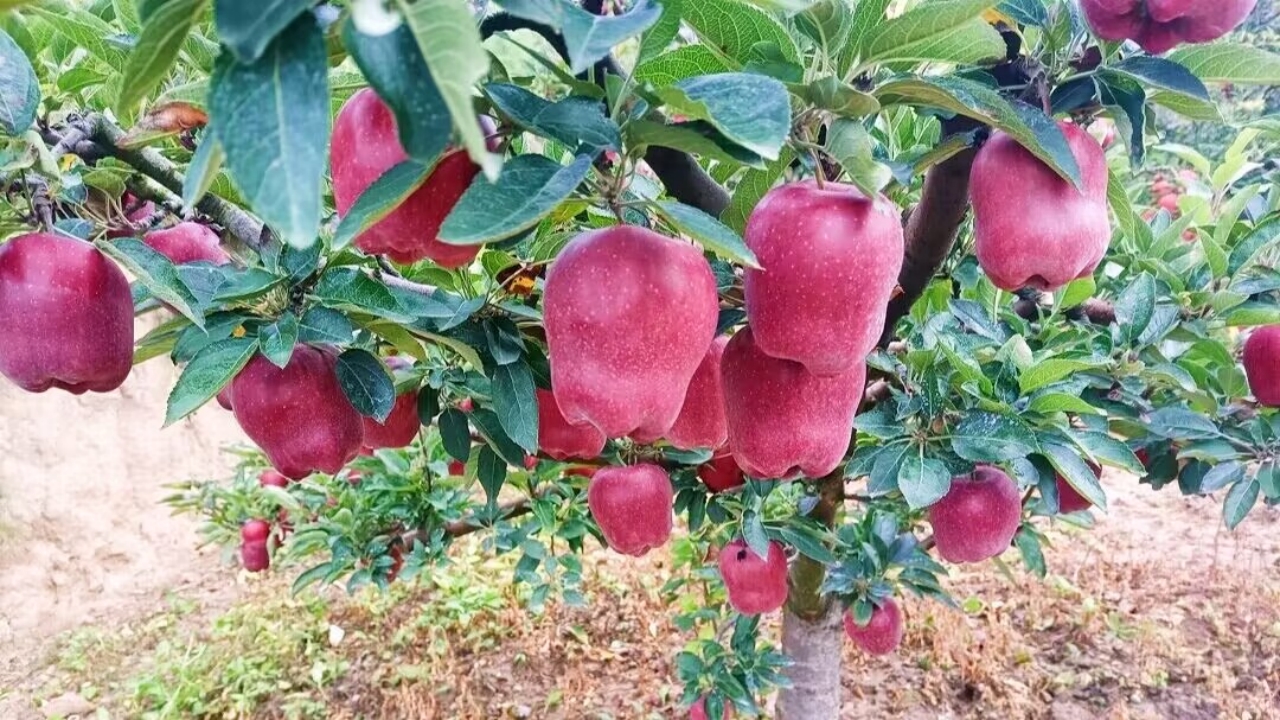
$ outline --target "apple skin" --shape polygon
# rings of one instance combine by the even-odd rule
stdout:
[[[1021,522],[1021,499],[1016,483],[1000,469],[990,466],[977,466],[970,475],[953,478],[950,490],[943,498],[929,508],[929,517],[937,550],[942,558],[953,563],[975,563],[1000,555],[1010,544]]]
[[[629,436],[641,443],[649,443],[663,436],[677,420],[691,380],[713,340],[719,312],[716,282],[709,265],[698,248],[640,227],[621,225],[580,234],[566,245],[548,271],[542,302],[554,391],[561,412],[570,424],[592,424],[609,438]]]
[[[132,367],[134,333],[132,300],[128,282],[123,272],[90,243],[61,235],[36,233],[19,236],[0,246],[0,338],[0,373],[23,390],[39,393],[54,387],[79,395],[87,391],[108,392],[121,387]]]
[[[694,374],[689,386],[679,415],[665,437],[675,447],[684,449],[707,448],[716,449],[722,447],[727,440],[727,422],[725,416],[725,404],[721,378],[721,362],[729,337],[721,336],[713,341]]]
[[[170,228],[151,231],[143,236],[142,242],[167,258],[174,264],[183,264],[201,261],[205,261],[218,265],[227,264],[232,260],[222,247],[218,235],[205,225],[190,221],[180,223]]]
[[[336,373],[336,353],[330,349],[298,344],[286,368],[280,369],[260,354],[255,355],[233,381],[234,414],[243,431],[262,449],[273,466],[285,476],[297,480],[317,471],[336,475],[360,450],[364,440],[361,415],[350,403],[339,384]]]
[[[380,424],[372,417],[362,416],[362,422],[364,438],[364,446],[371,449],[384,448],[400,448],[409,446],[417,436],[421,425],[417,412],[417,390],[399,395],[385,422]]]
[[[799,362],[814,374],[825,377],[842,374],[863,362],[883,332],[887,305],[897,281],[903,260],[904,241],[900,209],[882,195],[870,200],[853,186],[828,182],[821,190],[813,180],[785,184],[770,191],[752,211],[744,233],[746,243],[765,270],[745,269],[743,278],[746,313],[758,345],[767,356]]]
[[[1161,54],[1182,43],[1204,43],[1220,38],[1239,26],[1256,6],[1257,0],[1080,0],[1086,18],[1096,34],[1103,39],[1117,41],[1132,39],[1151,54]]]
[[[480,246],[449,245],[437,239],[440,227],[480,170],[461,149],[449,149],[423,185],[412,193],[402,204],[355,239],[356,246],[368,254],[385,254],[397,263],[408,264],[427,258],[443,267],[452,269],[469,265],[479,253]],[[330,157],[335,203],[338,214],[344,216],[365,189],[392,167],[409,158],[399,141],[394,114],[371,88],[357,91],[346,101],[335,119],[330,149]],[[484,128],[488,135],[494,126],[490,120]]]
[[[1243,352],[1243,363],[1250,389],[1259,404],[1269,407],[1280,407],[1280,325],[1272,325],[1254,329],[1245,342]]]
[[[748,475],[756,478],[785,479],[799,471],[808,477],[821,477],[831,472],[842,460],[852,440],[854,417],[864,391],[866,368],[861,362],[840,376],[817,377],[799,363],[767,356],[755,343],[752,328],[744,328],[729,341],[722,363],[722,372],[729,434],[729,446],[738,465]]]
[[[465,475],[465,463],[457,460],[451,460],[448,464],[448,474],[451,476],[455,476],[460,477]]]
[[[269,486],[281,488],[287,488],[290,483],[290,479],[273,469],[269,469],[262,472],[259,477],[259,485],[265,487]]]
[[[722,492],[745,485],[745,475],[738,465],[731,452],[726,451],[714,456],[710,461],[698,467],[697,474],[708,489],[715,493]]]
[[[256,519],[246,522],[241,529],[241,545],[240,552],[243,568],[250,572],[261,572],[267,570],[270,566],[270,555],[267,545],[270,532],[270,525],[265,520]]]
[[[1068,514],[1083,511],[1092,507],[1092,503],[1085,498],[1058,473],[1055,478],[1058,495],[1059,514]],[[1089,461],[1089,467],[1100,480],[1102,473],[1102,466]]]
[[[745,615],[756,615],[774,612],[784,605],[788,597],[787,560],[783,547],[775,541],[770,541],[767,559],[761,559],[741,538],[728,543],[719,554],[718,566],[726,588],[730,605],[738,612]]]
[[[850,640],[862,650],[870,655],[879,656],[890,654],[898,648],[903,638],[905,630],[901,611],[894,599],[888,598],[880,605],[873,608],[870,620],[866,626],[858,626],[851,611],[846,611],[844,618],[844,629]]]
[[[710,720],[710,716],[706,708],[706,704],[707,698],[705,696],[698,698],[690,708],[689,720]],[[732,720],[733,716],[732,707],[726,704],[722,716],[722,720]]]
[[[216,399],[217,403],[225,410],[230,411],[233,409],[231,389],[230,385],[225,387],[217,394]]]
[[[598,457],[607,439],[597,428],[591,425],[572,425],[563,417],[553,391],[540,389],[536,390],[539,419],[539,436],[538,443],[540,451],[556,460],[564,461],[572,458],[591,459]]]
[[[588,505],[610,548],[621,554],[638,557],[666,543],[670,536],[673,524],[672,514],[673,490],[667,473],[661,467],[651,464],[638,464],[630,466],[613,466],[601,468],[591,479],[588,489]]]
[[[1028,286],[1047,291],[1055,290],[1078,278],[1090,275],[1104,256],[1111,238],[1107,199],[1108,173],[1104,150],[1086,131],[1074,124],[1058,122],[1081,171],[1083,194],[1005,133],[996,131],[977,153],[970,175],[970,196],[973,206],[975,250],[980,265],[997,288],[1012,291]]]

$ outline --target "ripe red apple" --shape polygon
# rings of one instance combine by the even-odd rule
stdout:
[[[846,611],[844,618],[844,626],[847,636],[863,651],[872,655],[886,655],[892,653],[900,644],[905,632],[901,610],[893,598],[888,598],[880,605],[873,608],[870,619],[866,626],[858,626],[851,611]]]
[[[566,420],[561,412],[554,393],[539,388],[536,392],[538,405],[539,425],[539,436],[538,443],[540,451],[557,460],[566,460],[571,458],[590,459],[597,457],[603,449],[606,439],[599,429],[589,424],[572,425]]]
[[[1049,292],[1092,273],[1104,256],[1111,237],[1107,201],[1108,171],[1104,152],[1097,142],[1076,124],[1058,122],[1079,167],[1085,190],[1079,191],[1005,133],[996,132],[978,152],[971,173],[970,195],[973,209],[976,254],[981,266],[996,287],[1013,292],[1027,285]]]
[[[361,415],[350,403],[340,386],[336,374],[336,355],[332,350],[299,344],[286,367],[282,370],[260,355],[255,355],[233,381],[234,414],[241,427],[252,440],[260,446],[274,467],[289,478],[300,479],[315,471],[335,474],[359,452],[364,438]]]
[[[1280,407],[1280,325],[1273,325],[1255,329],[1244,343],[1243,362],[1250,389],[1259,404],[1270,407]]]
[[[457,460],[451,460],[448,464],[448,474],[451,476],[456,476],[460,477],[465,475],[465,463]]]
[[[523,464],[526,471],[532,471],[537,468],[539,461],[537,455],[526,454],[523,461]]]
[[[731,606],[738,612],[746,615],[765,614],[779,609],[785,604],[788,594],[787,561],[784,549],[778,542],[770,541],[767,558],[760,558],[741,538],[728,543],[719,554],[718,563]]]
[[[76,394],[111,391],[121,386],[132,368],[134,331],[133,306],[128,282],[121,270],[89,242],[51,233],[35,233],[20,236],[0,245],[0,369],[0,374],[28,392],[42,392],[54,387]]]
[[[705,258],[696,247],[637,226],[620,225],[579,234],[560,253],[546,275],[543,306],[553,385],[559,408],[569,424],[592,424],[609,437],[630,436],[638,442],[649,443],[663,436],[675,423],[691,380],[713,340],[719,312],[716,281]]]
[[[140,202],[138,198],[130,192],[126,191],[121,198],[121,208],[124,212],[125,223],[109,228],[105,234],[109,238],[131,237],[134,233],[136,224],[145,221],[155,213],[155,204],[151,201]]]
[[[259,485],[265,487],[269,486],[281,488],[287,488],[291,480],[277,471],[272,469],[267,469],[260,474],[259,479]]]
[[[706,708],[707,697],[703,696],[698,699],[690,708],[689,720],[709,720],[710,716]],[[722,715],[722,720],[732,720],[733,714],[731,704],[725,703]]]
[[[1176,191],[1160,196],[1157,201],[1157,205],[1164,209],[1172,215],[1177,215],[1179,211],[1179,207],[1178,202],[1180,195]]]
[[[747,245],[754,251],[764,270],[745,269],[744,288],[747,316],[760,350],[771,357],[799,362],[816,375],[825,377],[842,374],[863,362],[882,334],[888,301],[897,282],[903,258],[904,241],[900,210],[882,194],[870,200],[853,186],[829,182],[821,189],[812,180],[781,185],[769,192],[751,213],[744,235]]]
[[[667,472],[654,464],[638,464],[631,466],[613,466],[602,468],[592,477],[588,490],[588,505],[610,548],[622,554],[639,557],[667,542],[673,526],[672,513],[673,491]]]
[[[391,412],[383,423],[379,423],[372,417],[362,416],[362,422],[365,446],[372,449],[383,448],[398,448],[407,447],[416,438],[421,425],[417,412],[417,392],[416,390],[398,395]]]
[[[464,151],[450,148],[426,181],[393,211],[357,237],[354,243],[368,254],[385,254],[398,263],[409,264],[426,258],[448,269],[469,265],[480,251],[480,246],[461,246],[442,243],[437,238],[440,227],[480,170]],[[345,215],[363,191],[389,169],[408,158],[399,140],[394,115],[372,89],[361,89],[347,100],[334,122],[330,153],[334,197],[339,215]],[[493,127],[490,121],[485,132],[490,133]]]
[[[270,554],[268,548],[268,539],[271,529],[269,523],[260,519],[255,519],[247,522],[242,526],[241,533],[242,540],[240,549],[242,564],[245,570],[252,572],[262,572],[270,567]]]
[[[1008,548],[1021,522],[1021,500],[1017,486],[1011,478],[998,468],[979,465],[970,475],[953,478],[950,490],[943,498],[928,509],[937,550],[944,560],[954,563],[972,563],[995,557]]]
[[[466,397],[456,403],[456,408],[461,412],[465,414],[471,413],[474,409],[474,402],[472,398]]]
[[[229,384],[219,392],[216,397],[217,403],[225,410],[229,411],[233,410],[231,392],[231,387]]]
[[[1162,178],[1154,181],[1151,186],[1152,197],[1159,197],[1172,192],[1177,192],[1177,186]]]
[[[1057,474],[1055,480],[1058,493],[1059,513],[1066,514],[1083,511],[1092,507],[1092,503],[1085,498],[1069,484],[1061,474]],[[1102,466],[1090,461],[1088,464],[1096,477],[1101,478],[1102,472]]]
[[[698,467],[697,475],[712,492],[721,492],[745,485],[745,475],[738,465],[731,452],[726,451],[714,456],[710,461]]]
[[[594,476],[599,468],[596,466],[579,466],[566,469],[562,475],[566,477],[573,476],[591,478]]]
[[[717,449],[723,446],[727,439],[727,422],[725,418],[724,397],[721,380],[721,360],[729,337],[721,335],[712,342],[692,378],[679,415],[665,437],[675,447],[684,449],[705,448]]]
[[[1096,34],[1103,39],[1115,41],[1132,39],[1151,54],[1161,54],[1181,43],[1203,43],[1222,37],[1241,24],[1254,8],[1258,0],[1080,0],[1086,18]]]
[[[775,479],[788,478],[798,471],[809,477],[821,477],[832,471],[840,463],[852,440],[854,417],[865,386],[865,364],[859,363],[840,376],[817,377],[799,363],[766,355],[755,343],[752,328],[744,328],[731,339],[725,351],[722,368],[730,447],[738,466],[751,477]]]
[[[206,261],[218,265],[230,263],[230,257],[221,246],[219,236],[204,224],[187,221],[166,229],[154,230],[144,235],[142,241],[175,264],[182,264],[200,261]]]

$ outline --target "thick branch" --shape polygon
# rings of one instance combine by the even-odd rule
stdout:
[[[792,564],[789,576],[790,591],[788,597],[788,610],[803,620],[814,622],[823,617],[829,600],[820,591],[826,576],[826,566],[801,553]],[[809,515],[827,527],[834,527],[837,513],[844,501],[844,488],[843,465],[837,470],[817,482],[819,501]]]

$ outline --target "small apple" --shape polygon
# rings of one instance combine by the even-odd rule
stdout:
[[[449,476],[455,476],[460,477],[465,475],[465,470],[466,468],[465,463],[457,460],[451,460],[448,464],[448,472]]]
[[[1180,195],[1175,192],[1159,196],[1156,204],[1171,214],[1176,216],[1180,209],[1178,204]]]
[[[1058,495],[1059,513],[1066,514],[1083,511],[1092,507],[1092,503],[1082,496],[1066,480],[1061,474],[1056,474],[1055,479]],[[1102,466],[1089,460],[1088,466],[1100,480],[1102,473]]]
[[[474,402],[472,398],[466,397],[457,402],[455,406],[459,411],[465,414],[471,413],[474,409]]]
[[[902,614],[900,608],[892,598],[887,598],[879,605],[874,607],[867,625],[858,626],[851,610],[844,612],[844,627],[847,635],[860,649],[871,655],[886,655],[895,651],[902,641],[905,632]]]
[[[588,490],[588,506],[610,548],[619,553],[639,557],[666,543],[670,536],[673,524],[672,514],[673,490],[667,473],[661,467],[651,464],[638,464],[630,466],[613,466],[602,468],[592,477]]]
[[[107,229],[106,236],[111,239],[134,236],[137,224],[147,221],[151,216],[155,214],[156,208],[155,204],[150,200],[143,202],[127,190],[121,197],[121,208],[124,213],[125,222],[121,223],[112,222],[112,226]]]
[[[267,469],[259,475],[259,485],[263,487],[269,487],[287,488],[291,481],[287,477],[275,470],[271,469]]]
[[[539,463],[538,457],[536,455],[526,454],[523,461],[523,464],[526,471],[534,471],[537,467]]]
[[[718,448],[724,445],[727,439],[727,422],[725,416],[725,404],[721,378],[721,362],[729,337],[721,336],[713,341],[694,374],[689,386],[679,415],[666,435],[666,439],[675,447],[684,449],[705,448]]]
[[[785,552],[780,544],[774,540],[769,543],[768,558],[760,558],[741,538],[728,543],[719,554],[718,563],[731,606],[738,612],[745,615],[753,615],[769,613],[779,609],[785,604],[788,595],[787,562]]]
[[[268,540],[271,530],[270,524],[261,518],[247,521],[241,528],[241,548],[240,553],[244,569],[250,572],[259,572],[267,570],[270,565],[270,555],[268,547]]]
[[[536,389],[538,407],[539,425],[539,450],[554,459],[563,461],[571,458],[592,459],[598,456],[603,449],[606,439],[599,429],[589,424],[573,425],[566,421],[561,412],[554,393],[548,390]]]
[[[937,550],[942,558],[953,563],[974,563],[1000,555],[1009,546],[1021,523],[1022,504],[1017,485],[1003,471],[991,466],[977,466],[970,475],[953,478],[950,490],[943,498],[929,508],[929,517]]]
[[[710,461],[699,466],[697,473],[699,477],[709,490],[716,493],[743,486],[745,482],[745,475],[738,465],[731,452],[725,451],[714,456]]]
[[[223,266],[232,260],[221,246],[220,238],[208,227],[199,223],[187,221],[166,229],[153,230],[142,237],[144,243],[170,260],[174,264],[183,264],[204,261]]]
[[[697,699],[690,708],[689,720],[710,720],[710,716],[707,708],[707,697],[703,696]],[[733,716],[732,706],[727,703],[723,705],[723,711],[721,720],[732,720]]]
[[[1243,364],[1251,391],[1259,404],[1268,407],[1280,407],[1280,325],[1272,325],[1254,329],[1245,342],[1243,352]]]

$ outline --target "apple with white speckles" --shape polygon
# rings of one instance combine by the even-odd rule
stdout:
[[[621,225],[581,234],[565,246],[547,274],[543,302],[544,318],[555,396],[564,418],[571,424],[591,424],[611,438],[628,436],[644,444],[662,437],[676,422],[692,379],[714,337],[719,312],[716,282],[709,265],[697,247],[637,226]]]
[[[944,497],[929,508],[929,519],[932,526],[937,550],[942,558],[953,563],[974,563],[998,556],[1008,548],[1021,523],[1022,504],[1018,488],[1014,481],[1000,469],[990,466],[977,466],[970,475],[953,478],[950,489]]]
[[[740,538],[726,545],[719,554],[718,566],[725,585],[730,605],[739,613],[750,615],[770,613],[779,609],[784,605],[788,596],[787,561],[783,547],[776,541],[770,541],[767,557],[761,558]]]
[[[250,572],[261,572],[267,570],[270,566],[270,553],[268,547],[268,541],[270,533],[270,524],[264,520],[254,519],[246,522],[241,529],[241,546],[240,551],[243,568]]]
[[[1182,43],[1205,43],[1219,38],[1230,32],[1245,20],[1257,4],[1257,0],[1081,0],[1081,7],[1090,25],[1099,37],[1114,41],[1133,40],[1151,54],[1161,54]]]
[[[674,447],[686,449],[702,448],[717,449],[723,446],[727,439],[727,422],[725,418],[725,404],[721,376],[721,365],[723,354],[729,338],[723,335],[715,339],[691,380],[680,414],[665,437]]]
[[[1243,354],[1243,363],[1250,390],[1259,404],[1268,407],[1280,407],[1280,324],[1256,328],[1249,336],[1244,345]]]
[[[749,216],[744,238],[764,269],[745,269],[743,280],[747,316],[759,348],[768,356],[800,362],[811,372],[824,377],[843,374],[864,361],[883,331],[887,305],[897,282],[903,259],[903,228],[899,208],[882,195],[869,199],[853,186],[829,182],[821,187],[811,180],[783,185],[770,191]]]
[[[629,466],[613,466],[602,468],[592,477],[588,489],[588,506],[610,548],[622,554],[639,557],[666,543],[670,536],[673,524],[672,513],[673,491],[668,474],[660,467],[648,463]]]
[[[874,606],[870,617],[866,625],[858,625],[851,611],[846,611],[844,618],[844,626],[847,636],[861,649],[871,655],[886,655],[893,652],[900,644],[904,635],[904,626],[901,610],[893,598],[887,598],[880,605]]]

